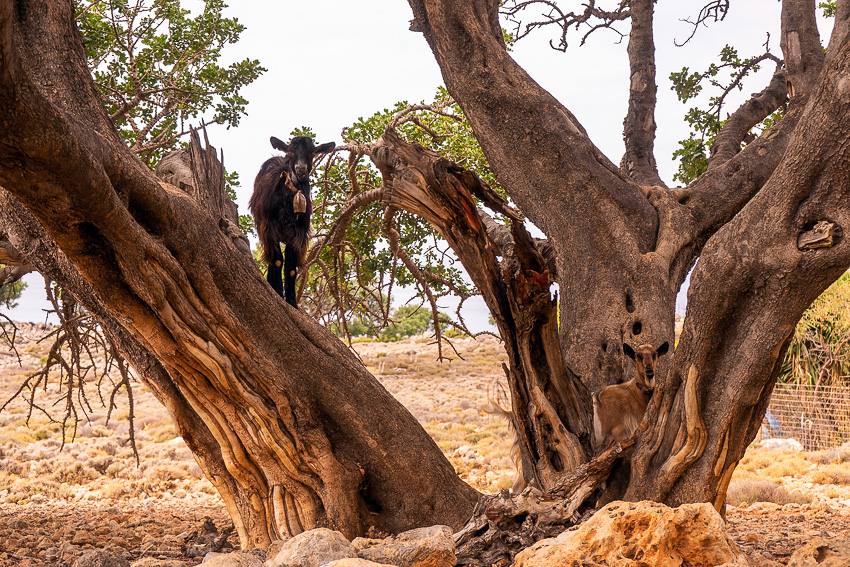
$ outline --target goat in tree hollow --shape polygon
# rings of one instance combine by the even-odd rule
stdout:
[[[296,136],[287,144],[274,137],[270,138],[272,146],[286,155],[273,157],[264,162],[254,182],[254,191],[249,202],[249,207],[255,219],[255,224],[263,254],[263,259],[268,265],[267,280],[275,291],[289,303],[297,307],[295,288],[296,270],[303,260],[309,238],[312,207],[309,181],[314,159],[317,155],[331,152],[335,146],[334,142],[314,146],[312,138],[304,136]],[[285,254],[281,253],[280,243],[285,244]]]
[[[655,387],[655,370],[658,357],[664,355],[669,350],[669,343],[665,342],[656,349],[652,344],[644,344],[634,349],[628,344],[623,344],[624,354],[635,361],[635,377],[627,382],[608,386],[593,395],[593,441],[597,448],[607,445],[613,440],[621,443],[631,436],[640,424]]]

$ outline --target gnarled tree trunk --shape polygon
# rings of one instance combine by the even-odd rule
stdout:
[[[690,291],[685,330],[675,354],[660,365],[662,380],[639,431],[627,498],[669,502],[710,501],[721,510],[731,473],[759,426],[788,341],[805,307],[850,265],[850,246],[842,237],[850,204],[846,192],[850,160],[845,142],[850,106],[850,51],[841,14],[824,61],[814,20],[815,4],[812,0],[783,1],[783,45],[787,60],[768,87],[732,115],[718,137],[707,172],[687,187],[667,190],[658,177],[653,156],[655,89],[652,37],[653,0],[637,0],[628,4],[632,23],[628,53],[633,71],[622,168],[616,167],[594,147],[576,118],[518,66],[504,48],[495,1],[409,0],[415,16],[414,28],[423,32],[439,64],[448,90],[462,107],[494,171],[514,202],[550,239],[560,292],[560,348],[564,359],[551,363],[550,383],[544,391],[550,394],[569,387],[581,397],[580,382],[591,392],[625,377],[621,345],[673,341],[675,295],[699,256]],[[560,441],[585,434],[586,421],[560,421],[566,434],[548,440],[549,452],[521,435],[525,461],[534,468],[529,475],[548,489],[570,469],[549,476],[538,455],[566,448],[578,463],[585,457],[578,446]],[[540,373],[516,374],[522,384],[513,384],[515,416],[521,429],[539,403],[519,394],[532,388]],[[741,150],[742,139],[752,127],[785,102],[786,83],[794,87],[785,115],[773,128]],[[816,225],[833,233],[830,240],[809,234]]]
[[[182,190],[163,184],[125,147],[108,118],[88,71],[70,2],[1,1],[0,12],[0,216],[27,258],[69,290],[109,329],[136,370],[166,406],[203,469],[223,497],[244,547],[264,546],[274,539],[317,526],[329,526],[353,538],[373,525],[391,533],[426,524],[463,525],[477,499],[477,493],[458,479],[453,468],[417,422],[331,333],[300,312],[287,306],[267,285],[252,262],[220,228],[219,219]]]
[[[621,345],[673,341],[675,295],[695,261],[685,330],[676,352],[660,366],[660,383],[637,435],[627,498],[667,502],[708,501],[721,508],[731,472],[758,428],[789,337],[804,308],[850,265],[847,132],[850,128],[850,1],[840,0],[835,30],[825,57],[818,48],[814,0],[783,0],[783,41],[787,62],[765,89],[730,117],[718,135],[707,172],[687,187],[667,189],[658,176],[653,155],[655,88],[652,33],[653,0],[630,1],[632,89],[625,127],[626,154],[619,168],[597,150],[576,118],[513,62],[503,45],[496,0],[410,0],[416,22],[435,54],[450,92],[463,108],[497,176],[519,209],[547,234],[548,242],[531,239],[515,212],[473,174],[389,132],[366,152],[382,171],[388,227],[397,208],[423,215],[450,243],[482,293],[505,340],[514,413],[526,477],[561,501],[547,506],[571,519],[609,472],[617,448],[591,461],[589,393],[627,377]],[[0,0],[0,215],[13,246],[68,289],[101,320],[170,412],[236,521],[243,546],[264,545],[273,537],[324,524],[353,535],[372,525],[389,532],[435,522],[460,527],[478,500],[415,421],[329,332],[281,301],[223,231],[219,219],[183,191],[164,186],[120,143],[89,77],[69,4]],[[782,120],[742,150],[748,130],[783,104],[788,83],[794,92]],[[511,220],[506,226],[477,210],[474,198]],[[560,307],[549,292],[552,280],[559,284]]]

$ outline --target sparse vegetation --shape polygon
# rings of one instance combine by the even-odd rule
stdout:
[[[734,506],[748,506],[756,502],[770,502],[781,505],[792,503],[803,504],[812,502],[812,497],[805,495],[799,490],[789,490],[777,482],[765,480],[752,480],[748,481],[734,481],[730,484],[727,494],[727,503]]]
[[[0,415],[0,504],[20,504],[44,499],[133,501],[146,499],[181,498],[187,502],[221,503],[214,489],[203,475],[165,412],[146,388],[136,388],[136,437],[142,464],[137,466],[128,441],[126,400],[119,400],[107,425],[104,410],[89,415],[90,422],[83,422],[73,443],[69,438],[61,451],[62,425],[34,415],[26,426],[26,406],[18,400]],[[486,336],[476,339],[463,338],[452,341],[458,353],[451,361],[437,362],[436,347],[428,336],[420,336],[394,342],[361,341],[354,345],[365,364],[423,425],[462,477],[480,491],[494,492],[511,487],[514,471],[509,454],[510,438],[506,422],[484,412],[487,386],[495,379],[503,379],[501,365],[505,356],[497,338]],[[732,506],[749,506],[756,502],[771,502],[779,505],[812,503],[816,498],[836,502],[850,499],[850,446],[809,453],[779,452],[751,447],[736,468],[726,499]],[[6,393],[19,379],[17,363],[7,356],[0,359],[0,388]],[[30,346],[22,336],[23,365],[37,362],[46,347]]]

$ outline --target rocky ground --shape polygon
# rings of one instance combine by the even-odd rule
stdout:
[[[87,549],[107,549],[131,559],[169,560],[171,567],[200,563],[185,554],[206,517],[221,531],[230,523],[221,501],[174,430],[165,411],[141,384],[134,385],[135,439],[140,458],[137,464],[129,439],[127,398],[119,396],[109,422],[95,389],[98,383],[107,396],[113,387],[110,379],[94,373],[87,378],[89,406],[75,437],[60,424],[64,406],[53,407],[58,392],[56,375],[35,400],[52,418],[38,410],[28,417],[27,404],[18,396],[0,412],[0,566],[67,567]],[[478,340],[464,339],[454,342],[459,354],[450,362],[436,362],[436,349],[426,337],[391,343],[359,343],[354,346],[367,366],[428,430],[465,480],[483,492],[510,487],[513,471],[509,456],[509,437],[504,421],[485,412],[488,387],[503,374],[499,365],[505,358],[496,339],[487,336]],[[741,462],[729,490],[728,532],[751,556],[786,562],[792,552],[814,536],[845,536],[850,535],[850,448],[818,453],[787,453],[752,449]],[[17,356],[0,341],[0,406],[13,395],[21,382],[37,370],[49,346],[36,341],[45,330],[26,325],[16,339]],[[230,536],[223,551],[239,546],[235,536]]]

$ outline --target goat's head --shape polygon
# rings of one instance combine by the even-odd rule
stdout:
[[[651,395],[655,387],[655,381],[656,365],[658,357],[666,353],[669,348],[669,343],[665,342],[656,349],[650,344],[644,344],[634,349],[626,343],[623,344],[623,352],[635,361],[637,377],[637,385],[646,395]]]
[[[334,142],[325,143],[318,146],[314,146],[313,141],[310,137],[304,136],[295,136],[288,145],[275,137],[271,137],[270,141],[274,148],[284,152],[289,157],[291,170],[295,175],[296,179],[300,182],[308,181],[313,165],[313,160],[316,155],[331,152],[335,146]]]

